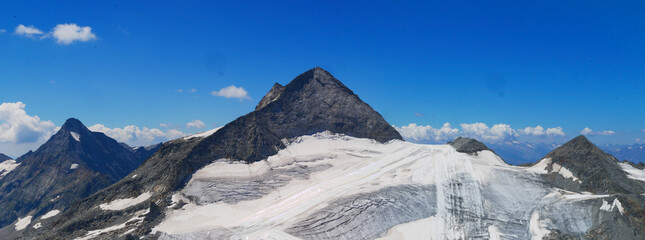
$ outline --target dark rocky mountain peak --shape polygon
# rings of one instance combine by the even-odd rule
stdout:
[[[79,120],[75,118],[70,118],[68,119],[67,119],[61,128],[61,130],[71,131],[80,132],[85,132],[90,130]]]
[[[64,210],[72,203],[90,195],[106,187],[127,175],[153,153],[146,152],[135,153],[102,133],[92,132],[77,119],[70,118],[63,125],[60,130],[34,152],[30,152],[17,159],[21,164],[0,180],[0,227],[5,226],[18,218],[29,215],[38,216],[52,210]],[[11,225],[6,227],[11,231]]]
[[[480,151],[487,150],[493,151],[486,146],[486,145],[479,141],[471,138],[459,137],[454,140],[448,143],[449,145],[453,146],[456,150],[458,152],[466,153],[470,154],[474,154]]]
[[[578,184],[574,181],[564,180],[555,173],[551,174],[548,180],[558,187],[575,191],[584,191],[607,194],[610,193],[622,193],[645,192],[645,186],[642,182],[628,178],[626,173],[620,166],[616,158],[611,155],[606,153],[591,142],[585,136],[580,135],[547,154],[543,159],[550,159],[550,163],[547,166],[547,170],[556,171],[560,168],[553,165],[557,164],[571,172],[574,176],[580,180]]]

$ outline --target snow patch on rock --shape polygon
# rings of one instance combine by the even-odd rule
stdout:
[[[542,174],[557,173],[561,175],[562,177],[572,179],[570,180],[575,181],[581,183],[582,181],[576,177],[574,175],[571,171],[557,163],[552,163],[552,159],[550,158],[544,158],[534,165],[527,168],[525,169],[527,170],[535,173]],[[547,170],[550,165],[551,167],[551,171]]]
[[[71,165],[69,169],[71,170],[76,169],[77,169],[79,165],[79,164],[74,163],[72,164]]]
[[[77,141],[80,142],[80,134],[76,133],[77,132],[70,131],[71,136]]]
[[[627,163],[618,163],[623,170],[624,171],[627,173],[627,177],[631,179],[642,181],[645,181],[645,170],[642,170],[634,167]]]
[[[42,224],[39,222],[34,225],[33,226],[34,229],[38,229],[42,227]]]
[[[134,214],[132,218],[123,223],[112,226],[106,228],[89,231],[84,236],[73,239],[76,240],[87,240],[95,238],[101,235],[101,234],[116,231],[124,228],[127,226],[132,226],[132,225],[141,223],[147,214],[149,213],[150,209],[148,209],[150,208],[139,211],[138,211]]]
[[[14,160],[12,159],[8,159],[10,160],[6,160],[0,163],[0,180],[10,172],[14,170],[20,163],[18,163]]]
[[[204,138],[209,136],[213,134],[217,131],[223,127],[219,127],[208,131],[203,132],[188,136],[187,136],[182,139],[187,140],[195,138]]]
[[[132,198],[117,199],[112,201],[108,203],[100,204],[99,208],[100,207],[103,210],[122,210],[132,206],[134,206],[143,202],[150,198],[152,196],[150,192],[146,192],[136,197]]]
[[[615,198],[611,205],[607,201],[603,200],[603,202],[600,208],[600,210],[602,210],[610,212],[614,210],[616,208],[618,209],[621,215],[624,215],[624,209],[620,201],[616,198]]]
[[[59,214],[61,212],[58,210],[52,210],[48,212],[42,216],[41,215],[41,219],[47,219],[55,216]]]
[[[32,216],[27,216],[23,218],[18,218],[18,220],[15,224],[15,230],[18,231],[25,229],[31,222],[32,218]]]

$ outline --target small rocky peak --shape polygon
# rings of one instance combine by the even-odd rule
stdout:
[[[461,137],[459,137],[454,140],[448,143],[450,145],[455,148],[457,152],[472,154],[485,150],[490,150],[486,145],[479,141],[471,138]]]
[[[258,110],[264,107],[270,103],[278,99],[283,93],[285,89],[285,87],[278,83],[275,83],[269,92],[261,99],[259,103],[254,110]]]

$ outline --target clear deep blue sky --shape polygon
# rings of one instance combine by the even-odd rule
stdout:
[[[28,114],[52,121],[59,126],[69,117],[76,117],[88,125],[100,123],[112,128],[133,124],[142,127],[159,127],[160,122],[179,125],[198,118],[209,126],[222,125],[250,111],[275,82],[285,84],[302,72],[319,65],[342,81],[393,124],[399,126],[414,123],[439,127],[446,121],[454,124],[480,122],[490,125],[504,123],[516,128],[529,126],[560,127],[573,136],[586,126],[596,130],[612,130],[619,133],[604,139],[615,143],[634,143],[635,138],[645,138],[645,64],[645,6],[643,1],[436,1],[337,1],[187,1],[183,4],[161,1],[50,1],[0,1],[0,28],[7,32],[0,34],[0,102],[24,102]],[[17,25],[22,24],[48,31],[62,22],[91,27],[97,40],[62,45],[50,40],[31,39],[13,34]],[[210,96],[210,92],[231,85],[245,88],[252,100],[239,100]]]

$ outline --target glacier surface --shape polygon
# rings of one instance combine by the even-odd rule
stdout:
[[[611,195],[572,192],[548,186],[540,175],[549,173],[539,164],[532,167],[510,166],[491,151],[481,151],[471,155],[457,152],[450,145],[424,145],[395,140],[384,144],[374,141],[323,132],[294,139],[283,150],[263,161],[248,164],[226,159],[219,159],[197,171],[183,189],[176,192],[172,197],[173,204],[165,210],[165,217],[152,231],[163,239],[435,239],[539,239],[553,232],[565,232],[573,236],[581,236],[593,226],[599,214],[615,214],[610,210],[623,208]],[[567,170],[561,167],[553,170],[573,181],[579,180]]]

